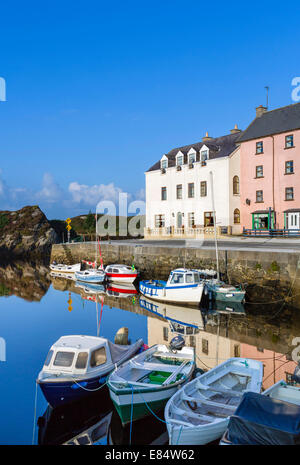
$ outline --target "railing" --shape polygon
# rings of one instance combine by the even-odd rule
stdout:
[[[145,237],[174,237],[195,238],[199,238],[205,236],[214,236],[214,227],[206,227],[202,226],[204,227],[184,228],[169,227],[153,228],[154,229],[149,228],[145,228],[144,233]],[[229,234],[229,227],[217,227],[217,232],[218,236],[226,234]]]
[[[260,237],[300,237],[300,229],[249,229],[243,228],[243,236]]]

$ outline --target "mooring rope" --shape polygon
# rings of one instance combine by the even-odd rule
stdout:
[[[34,444],[35,438],[35,434],[36,420],[37,404],[37,392],[38,384],[36,381],[35,396],[34,411],[34,415],[33,430],[32,441],[32,445]]]
[[[90,389],[86,388],[79,383],[73,378],[72,377],[73,382],[81,388],[86,391],[90,392],[94,392],[98,391],[102,388],[107,384],[107,381],[106,381],[97,388],[95,389]]]

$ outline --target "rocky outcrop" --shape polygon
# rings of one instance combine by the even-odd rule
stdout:
[[[36,259],[44,261],[49,261],[52,244],[58,242],[59,239],[57,233],[48,220],[45,215],[38,206],[27,206],[17,211],[0,211],[0,261],[12,261],[18,259]]]

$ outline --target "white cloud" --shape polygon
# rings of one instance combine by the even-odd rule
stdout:
[[[45,201],[50,203],[54,203],[57,202],[63,198],[63,191],[60,186],[56,183],[53,177],[50,173],[45,173],[43,177],[42,188],[41,190],[36,193],[36,196],[37,200],[41,201]]]
[[[102,184],[98,185],[89,186],[84,184],[80,184],[76,181],[70,183],[68,189],[72,197],[72,200],[76,203],[81,203],[85,204],[89,206],[96,206],[99,201],[106,200],[117,201],[122,190],[114,185],[114,182],[107,185]]]

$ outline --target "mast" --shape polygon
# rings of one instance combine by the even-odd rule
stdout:
[[[95,230],[96,235],[95,240],[95,269],[97,269],[97,207],[96,209],[96,213],[95,217],[96,221]]]
[[[214,227],[215,248],[216,252],[216,257],[217,275],[217,279],[220,280],[219,267],[218,247],[217,241],[216,222],[216,218],[215,207],[214,198],[213,179],[213,175],[212,171],[210,171],[211,185],[212,204],[213,211]]]

